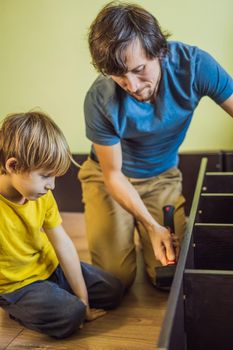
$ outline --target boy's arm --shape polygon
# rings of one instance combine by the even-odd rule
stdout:
[[[82,274],[79,256],[74,245],[72,241],[65,231],[61,224],[55,228],[45,231],[55,251],[58,258],[60,264],[68,282],[74,293],[78,297],[82,300],[87,307],[86,315],[86,319],[90,321],[95,319],[105,314],[105,311],[103,310],[90,309],[89,307],[88,294],[85,282]]]

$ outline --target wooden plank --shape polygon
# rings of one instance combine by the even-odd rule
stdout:
[[[198,183],[195,192],[189,223],[185,236],[178,265],[180,269],[176,274],[168,302],[168,306],[158,345],[160,350],[165,349],[173,350],[232,349],[233,300],[232,296],[233,290],[233,261],[232,257],[233,245],[233,209],[232,172],[226,175],[211,174],[213,182],[205,188],[205,167],[201,167],[199,174]],[[222,182],[218,187],[214,182],[217,178]],[[201,270],[200,267],[211,268],[216,270]],[[224,189],[224,182],[229,184]],[[187,268],[182,270],[183,266]]]
[[[185,329],[187,336],[187,350],[205,350],[209,349],[214,350],[224,349],[225,350],[232,349],[233,302],[233,272],[226,271],[208,270],[186,270],[184,273],[185,310]]]
[[[190,215],[183,242],[182,247],[173,282],[171,290],[168,301],[168,305],[157,346],[158,350],[163,350],[167,349],[172,350],[186,350],[186,339],[184,329],[183,295],[183,273],[185,265],[187,260],[187,256],[189,251],[193,228],[196,216],[201,190],[203,185],[203,181],[205,174],[207,163],[207,159],[203,158],[201,164],[199,173],[194,197],[193,201]]]
[[[195,247],[194,250],[194,262],[195,268],[200,269],[208,269],[229,270],[233,270],[233,224],[223,225],[225,224],[214,225],[216,224],[204,224],[195,224],[193,232],[194,242]]]

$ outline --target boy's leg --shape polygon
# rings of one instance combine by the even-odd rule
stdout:
[[[33,330],[41,332],[56,338],[64,338],[69,336],[78,329],[85,319],[86,307],[83,302],[79,300],[76,296],[59,287],[56,283],[46,280],[33,283],[14,292],[6,294],[0,296],[0,306],[8,312],[11,317],[26,327]]]
[[[86,311],[86,307],[82,301],[74,295],[68,283],[60,266],[58,267],[48,280],[35,282],[16,291],[8,294],[0,295],[0,306],[8,312],[11,318],[17,321],[27,328],[44,333],[50,336],[58,338],[64,338],[69,336],[76,331],[85,320]],[[85,263],[81,263],[82,271],[88,292],[90,306],[96,308],[110,309],[116,307],[119,303],[123,294],[123,286],[119,280],[108,273],[98,268]]]
[[[87,287],[90,307],[94,308],[107,309],[105,310],[114,308],[118,305],[121,300],[124,290],[123,284],[115,277],[109,273],[99,268],[86,263],[81,262],[82,271],[85,282]]]
[[[123,286],[119,279],[99,268],[94,266],[87,263],[81,262],[81,266],[82,272],[85,282],[87,288],[90,307],[95,308],[107,309],[111,309],[117,306],[121,300],[123,293]],[[65,277],[64,273],[59,265],[53,274],[49,279],[55,283],[60,287],[73,294],[73,292]]]
[[[144,203],[149,211],[159,224],[163,225],[163,207],[166,205],[171,205],[175,206],[174,217],[175,234],[179,237],[180,243],[182,242],[186,223],[184,208],[185,198],[181,195],[182,187],[182,179],[180,171],[176,168],[172,168],[159,176],[149,179],[145,183],[133,183],[139,193]],[[155,280],[155,268],[161,265],[159,261],[155,259],[154,253],[149,236],[143,226],[138,222],[138,229],[143,249],[143,255],[147,273],[153,284]]]
[[[135,222],[133,216],[126,211],[107,193],[103,179],[103,176],[99,164],[89,158],[83,165],[79,173],[79,178],[82,184],[83,196],[83,201],[85,205],[85,217],[89,247],[93,264],[111,273],[122,281],[125,287],[130,287],[135,278],[136,272],[136,257],[134,241],[134,232]]]

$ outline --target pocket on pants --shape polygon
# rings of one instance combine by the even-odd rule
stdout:
[[[161,179],[173,181],[178,181],[182,182],[182,174],[180,170],[176,167],[173,167],[171,168],[160,175],[158,176],[162,178]]]
[[[100,181],[103,182],[103,176],[99,163],[96,162],[89,158],[83,163],[83,164],[78,174],[78,179],[79,179],[81,183],[96,181]]]

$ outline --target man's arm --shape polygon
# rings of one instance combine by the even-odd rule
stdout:
[[[220,105],[232,118],[233,116],[233,93],[231,96]]]
[[[163,265],[167,265],[167,260],[175,260],[175,254],[170,233],[166,228],[158,224],[151,215],[145,206],[138,193],[124,175],[121,170],[122,166],[122,152],[120,143],[112,146],[105,146],[94,144],[94,147],[98,157],[103,174],[105,183],[108,191],[117,202],[125,209],[129,212],[139,221],[143,224],[149,235],[156,258],[160,260]]]
[[[95,319],[107,313],[103,310],[97,309],[90,309],[89,307],[88,294],[85,282],[82,274],[79,256],[74,245],[72,241],[65,231],[61,224],[55,228],[50,230],[46,230],[46,233],[50,241],[53,246],[60,264],[68,282],[74,293],[78,297],[82,300],[87,307],[86,312],[86,320],[90,321]]]

